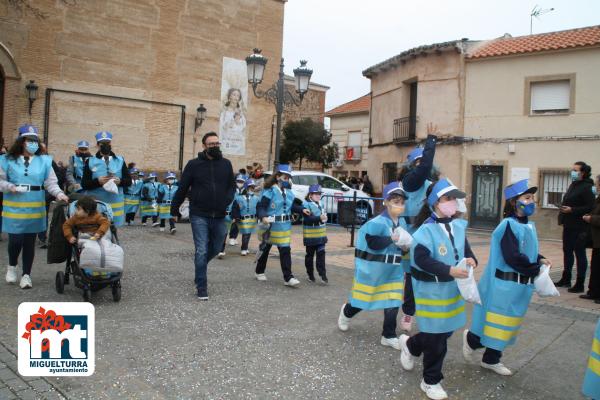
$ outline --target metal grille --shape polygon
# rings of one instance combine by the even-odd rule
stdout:
[[[542,194],[542,207],[549,208],[557,208],[561,205],[563,197],[571,183],[569,171],[559,170],[557,171],[542,171],[542,179],[541,179],[543,187]]]
[[[405,117],[394,120],[393,127],[393,142],[400,142],[413,141],[415,138],[417,117],[410,117]]]

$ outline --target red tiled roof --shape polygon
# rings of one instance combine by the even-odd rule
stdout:
[[[471,53],[467,58],[476,59],[490,57],[523,54],[544,51],[558,50],[594,46],[600,46],[600,25],[583,28],[517,37],[504,37],[485,42]]]
[[[365,112],[370,112],[371,104],[371,96],[372,95],[368,94],[349,102],[345,103],[326,112],[325,116],[330,117],[334,115]]]

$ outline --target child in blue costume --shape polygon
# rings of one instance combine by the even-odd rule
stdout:
[[[593,399],[600,399],[600,320],[599,320],[596,327],[591,349],[586,372],[584,377],[583,390],[583,394]]]
[[[159,216],[160,220],[160,231],[164,233],[165,229],[166,220],[169,220],[170,232],[172,235],[176,233],[175,220],[170,214],[171,203],[178,189],[178,185],[175,184],[176,176],[175,172],[168,172],[165,176],[165,182],[159,186],[158,191]]]
[[[140,173],[137,168],[131,168],[130,171],[132,182],[130,186],[124,189],[125,206],[126,220],[127,225],[131,225],[139,208],[140,202],[141,193],[143,182],[140,178]]]
[[[152,217],[152,226],[154,227],[159,225],[158,218],[158,189],[160,184],[156,182],[157,175],[155,172],[151,172],[142,187],[140,207],[140,213],[142,225],[146,225],[148,217]]]
[[[266,281],[265,271],[270,249],[274,245],[278,246],[281,267],[284,279],[284,285],[290,287],[296,287],[301,283],[292,275],[292,266],[290,245],[291,241],[291,212],[307,214],[310,212],[294,202],[295,196],[291,189],[291,167],[286,164],[279,164],[277,172],[266,181],[260,202],[257,205],[257,216],[264,225],[270,225],[269,237],[265,248],[256,264],[255,275],[257,280]]]
[[[471,361],[473,350],[486,347],[480,366],[502,375],[512,375],[511,371],[500,362],[503,350],[509,345],[514,344],[534,291],[534,279],[539,273],[541,265],[551,263],[538,253],[538,242],[535,224],[527,219],[535,212],[535,201],[534,196],[538,187],[529,187],[526,179],[507,186],[504,191],[506,202],[504,210],[504,218],[492,233],[489,260],[478,286],[483,305],[474,305],[471,329],[463,332],[463,354],[466,360]]]
[[[458,207],[457,198],[465,198],[465,193],[461,192],[448,179],[442,179],[434,185],[427,200],[415,222],[418,229],[413,235],[413,241],[411,251],[411,276],[416,306],[416,316],[419,333],[411,337],[401,334],[400,341],[402,350],[401,365],[406,370],[412,370],[414,366],[414,358],[423,355],[423,379],[420,385],[421,390],[431,399],[446,399],[447,395],[440,383],[443,378],[442,368],[447,349],[447,341],[454,331],[462,327],[466,322],[466,314],[464,310],[464,301],[461,297],[455,278],[468,278],[468,271],[455,267],[465,257],[468,265],[476,268],[477,262],[466,237],[466,221],[452,218],[456,213]]]
[[[398,309],[402,305],[405,269],[402,264],[403,258],[408,255],[412,238],[406,230],[405,220],[401,216],[405,209],[406,195],[401,185],[397,182],[392,182],[384,187],[385,209],[381,214],[365,223],[359,230],[355,251],[355,269],[354,280],[349,301],[343,305],[338,318],[338,326],[341,331],[348,331],[351,318],[363,310],[384,310],[384,320],[381,344],[400,350],[399,340],[396,333]]]
[[[316,184],[309,186],[308,193],[302,207],[311,211],[311,215],[303,217],[303,243],[306,248],[305,265],[307,272],[309,282],[315,282],[314,269],[314,261],[316,256],[316,269],[324,285],[329,283],[326,275],[325,256],[325,246],[327,242],[327,234],[326,230],[327,214],[323,209],[320,203],[322,193],[320,185]]]
[[[254,232],[257,224],[256,209],[259,199],[259,198],[255,193],[255,182],[251,179],[247,179],[244,184],[242,193],[236,194],[232,208],[232,217],[236,222],[242,235],[241,254],[243,256],[247,256],[249,252],[248,249],[251,236]]]
[[[239,227],[237,221],[232,217],[230,226],[228,230],[229,234],[229,240],[228,244],[231,246],[235,246],[238,244],[237,239],[239,232]],[[240,195],[244,190],[244,185],[247,179],[245,175],[240,173],[236,177],[236,191],[235,196]],[[231,203],[231,209],[229,210],[231,213],[235,201]]]

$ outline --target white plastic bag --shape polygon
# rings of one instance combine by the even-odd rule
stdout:
[[[541,297],[551,297],[560,296],[559,292],[555,286],[549,275],[549,271],[550,269],[548,265],[542,265],[539,272],[538,276],[534,278],[535,292]]]
[[[396,246],[406,248],[411,246],[412,242],[412,237],[406,230],[401,227],[398,227],[394,229],[393,234],[397,234],[400,238],[395,242]]]
[[[180,207],[179,210],[181,217],[182,220],[188,220],[189,218],[189,201],[187,200],[185,200]]]
[[[107,190],[105,191],[115,194],[119,194],[118,187],[114,181],[113,179],[109,179],[103,186],[104,190]]]
[[[80,260],[80,268],[96,272],[123,272],[124,256],[123,249],[118,245],[103,238],[99,240],[83,239],[79,239],[79,246],[81,247]]]
[[[469,275],[467,278],[455,279],[457,283],[460,292],[465,301],[472,303],[481,305],[482,304],[480,296],[476,282],[474,278],[473,268],[465,263],[467,259],[463,258],[456,267],[464,270],[468,271]]]

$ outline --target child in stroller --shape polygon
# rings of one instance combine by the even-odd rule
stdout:
[[[56,276],[56,289],[58,293],[64,293],[64,285],[69,283],[70,275],[73,275],[75,286],[83,290],[83,297],[85,301],[91,301],[91,293],[111,285],[114,302],[121,299],[121,288],[120,281],[122,272],[100,272],[81,267],[80,261],[81,247],[78,239],[89,239],[97,241],[103,239],[118,245],[117,233],[113,222],[111,206],[88,196],[82,196],[68,206],[62,208],[69,218],[63,225],[63,232],[70,244],[70,254],[67,259],[65,272],[59,271]]]

